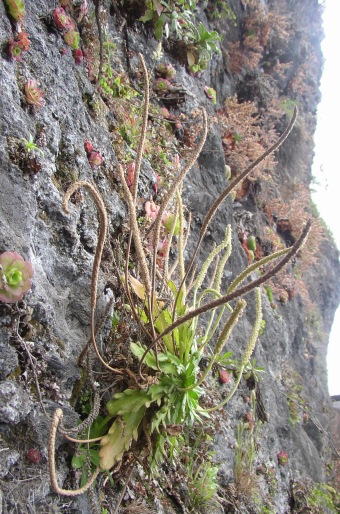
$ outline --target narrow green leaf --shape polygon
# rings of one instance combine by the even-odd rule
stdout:
[[[148,9],[143,16],[139,18],[139,22],[140,21],[145,23],[152,20],[154,15],[154,11]]]
[[[166,18],[164,14],[161,14],[158,19],[155,23],[154,31],[156,39],[159,40],[161,39],[163,35],[163,31],[166,20]]]

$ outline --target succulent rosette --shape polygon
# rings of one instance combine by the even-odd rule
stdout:
[[[37,106],[38,107],[44,105],[43,93],[42,90],[38,87],[38,83],[35,79],[31,79],[26,82],[24,87],[25,91],[26,102],[31,105]]]
[[[88,157],[89,162],[91,167],[97,167],[101,165],[103,161],[103,157],[101,153],[99,151],[93,150]]]
[[[76,26],[73,20],[68,16],[67,15],[65,11],[62,7],[57,7],[53,12],[53,18],[56,25],[60,30],[67,30],[67,31],[76,29]]]
[[[175,68],[170,64],[162,63],[157,67],[156,73],[169,81],[175,78],[176,72]]]
[[[154,83],[154,90],[159,94],[167,93],[171,91],[173,87],[170,81],[164,78],[158,78],[160,79],[156,79]]]
[[[10,58],[18,62],[22,61],[24,49],[20,41],[16,41],[10,38],[9,43],[9,54]]]
[[[0,255],[0,300],[7,303],[14,303],[21,300],[26,292],[31,288],[31,280],[33,273],[33,269],[31,264],[29,261],[25,261],[17,252],[5,252]]]
[[[288,453],[282,450],[277,455],[277,457],[279,465],[284,466],[286,466],[288,462]]]

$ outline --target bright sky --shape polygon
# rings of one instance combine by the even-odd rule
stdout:
[[[325,61],[320,90],[322,95],[322,99],[318,109],[318,120],[315,138],[315,155],[312,172],[320,185],[312,187],[318,191],[312,195],[321,215],[332,232],[339,249],[340,247],[340,205],[339,198],[340,176],[340,158],[339,154],[340,140],[339,122],[340,118],[340,109],[338,81],[340,41],[340,31],[339,27],[340,13],[340,0],[326,0],[323,18],[323,23],[325,38],[321,45]],[[330,395],[340,394],[340,374],[339,370],[340,360],[340,307],[336,314],[330,338],[327,360],[328,364],[328,382]]]

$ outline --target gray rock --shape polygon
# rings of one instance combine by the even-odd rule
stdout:
[[[23,390],[21,386],[12,381],[0,381],[0,421],[3,423],[14,424],[14,425],[25,419],[32,407],[32,403],[27,393]]]
[[[10,345],[9,340],[9,334],[6,329],[0,328],[0,380],[4,379],[9,375],[16,369],[18,365],[18,361],[17,354],[14,348]]]
[[[20,454],[16,451],[14,450],[2,449],[0,455],[1,455],[0,462],[0,478],[2,478],[6,476],[9,472],[12,467],[18,462],[20,458]],[[0,499],[0,506],[1,504],[1,497]]]

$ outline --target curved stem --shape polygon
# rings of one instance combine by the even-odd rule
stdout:
[[[101,363],[108,369],[119,374],[125,374],[120,370],[113,368],[107,364],[100,354],[96,341],[95,330],[95,312],[97,300],[97,289],[100,266],[108,225],[107,214],[104,202],[98,190],[90,183],[86,181],[75,181],[67,190],[64,196],[62,205],[65,213],[69,214],[68,202],[72,194],[81,187],[85,188],[89,191],[96,206],[99,216],[99,229],[98,240],[93,264],[91,282],[91,300],[90,304],[91,310],[90,322],[91,336],[91,341],[97,356]]]
[[[56,474],[55,457],[55,443],[56,435],[58,427],[62,420],[63,416],[62,410],[58,408],[55,411],[53,416],[49,435],[48,446],[48,455],[50,478],[52,490],[56,493],[61,495],[73,497],[82,494],[88,490],[91,486],[99,474],[100,469],[98,466],[92,476],[86,484],[82,487],[75,490],[67,490],[59,487]]]
[[[78,440],[80,439],[73,438],[64,433],[63,435],[67,440],[72,442],[81,444],[86,443],[91,443],[100,441],[104,436],[99,437],[90,439]]]

